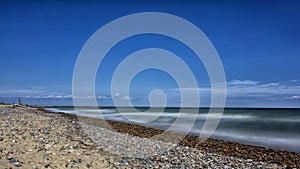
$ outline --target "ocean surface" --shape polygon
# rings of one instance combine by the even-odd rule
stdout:
[[[217,128],[211,137],[228,141],[233,141],[252,145],[256,145],[279,149],[279,148],[289,150],[289,151],[300,152],[300,109],[278,109],[256,108],[226,108],[224,112]],[[163,111],[159,111],[159,109],[153,109],[150,111],[145,112],[149,108],[139,108],[140,112],[135,112],[128,108],[123,108],[120,112],[111,107],[97,108],[86,107],[81,109],[78,115],[96,118],[99,118],[116,121],[128,122],[132,123],[132,119],[136,119],[140,118],[144,120],[150,120],[155,119],[154,121],[147,123],[140,123],[136,122],[137,124],[162,129],[168,129],[178,117],[179,108],[167,108]],[[201,109],[197,109],[198,113],[192,121],[194,121],[194,125],[190,132],[193,135],[199,135],[202,127],[208,115],[208,108],[203,108]],[[61,106],[62,107],[47,107],[48,110],[56,112],[64,112],[70,114],[76,114],[74,108]],[[191,122],[191,109],[182,109],[182,117],[187,119],[180,124],[181,127],[188,126]],[[181,133],[180,126],[173,130]],[[211,117],[215,117],[213,113]]]

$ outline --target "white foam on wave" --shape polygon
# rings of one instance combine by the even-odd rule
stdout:
[[[294,117],[293,119],[291,118],[269,118],[267,119],[271,121],[282,122],[289,122],[296,123],[300,123],[300,117]]]
[[[163,117],[176,118],[178,117],[180,113],[166,112],[118,112],[114,109],[95,109],[97,108],[92,109],[82,108],[83,109],[79,109],[78,113],[83,116],[91,116],[88,114],[103,114],[106,116],[117,117],[121,115],[138,117],[139,116],[147,118],[148,117]],[[207,114],[209,113],[201,113],[197,114],[197,119],[204,120],[208,118],[213,119],[226,119],[231,120],[229,119],[244,120],[264,120],[282,122],[300,122],[300,117],[296,117],[291,118],[285,117],[266,117],[248,114],[228,114],[224,113],[222,116],[219,114],[213,113]],[[68,110],[64,109],[47,108],[47,110],[55,112],[64,112],[70,114],[76,114],[76,111],[73,109]],[[180,115],[182,115],[186,116],[188,118],[192,117],[196,117],[196,115],[194,114],[182,112],[184,113]]]
[[[63,109],[51,108],[45,108],[45,110],[52,112],[57,112],[55,113],[60,112],[62,112],[68,114],[76,114],[75,110],[71,109],[65,110],[67,109]]]
[[[115,114],[111,114],[111,116],[116,116],[122,114],[126,115],[127,116],[149,116],[154,117],[152,116],[163,117],[178,117],[180,113],[161,112],[123,112],[119,113],[119,112]],[[184,113],[183,111],[183,115],[187,117],[193,117],[197,116],[197,118],[203,118],[203,119],[208,117],[209,116],[211,118],[219,118],[219,117],[224,118],[239,119],[250,118],[254,118],[257,116],[247,115],[226,115],[214,114],[213,113],[209,114],[202,114],[200,113],[196,115],[194,114],[188,113]],[[86,110],[86,112],[88,111],[90,110]]]
[[[106,113],[117,113],[116,110],[108,109],[78,109],[78,112],[83,113],[95,113],[99,114]]]
[[[164,120],[167,121],[172,121],[172,119],[177,118],[179,118],[178,117],[180,113],[166,112],[122,112],[118,112],[114,109],[91,109],[83,108],[76,112],[74,109],[63,109],[51,108],[47,108],[45,109],[54,112],[63,112],[69,114],[76,114],[82,116],[92,117],[97,118],[111,117],[111,118],[123,116],[129,117],[131,116],[137,118],[141,117],[142,118],[154,117],[161,118],[170,118],[170,120]],[[262,121],[285,122],[300,123],[300,117],[294,117],[290,118],[286,117],[266,117],[248,114],[223,114],[223,115],[211,113],[210,114],[206,113],[200,113],[196,115],[195,114],[187,113],[183,112],[182,117],[190,118],[193,117],[197,118],[197,120],[205,120],[208,118],[214,120],[214,119],[235,120],[253,120]]]

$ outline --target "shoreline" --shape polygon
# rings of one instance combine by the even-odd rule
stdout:
[[[239,163],[246,163],[245,161],[249,161],[248,165],[252,164],[264,166],[271,165],[271,168],[300,168],[300,154],[283,150],[276,150],[263,147],[246,145],[234,142],[230,142],[208,138],[203,144],[199,144],[199,140],[196,136],[188,135],[179,143],[179,149],[184,149],[185,147],[190,150],[197,152],[197,151],[202,152],[205,154],[216,154],[219,156],[225,156],[227,160],[231,158],[236,158],[241,159]],[[15,109],[7,107],[4,112],[8,111],[11,112],[20,111],[24,113],[31,113],[33,117],[38,116],[46,117],[48,116],[53,120],[61,120],[60,123],[68,122],[66,126],[75,129],[67,136],[70,138],[75,137],[79,134],[83,139],[93,142],[93,139],[90,139],[88,135],[82,132],[82,126],[78,123],[85,123],[91,126],[96,127],[110,131],[112,127],[118,133],[126,134],[126,137],[131,136],[138,138],[146,138],[148,139],[153,137],[155,140],[155,135],[164,132],[163,130],[140,126],[133,124],[124,123],[122,122],[108,121],[86,117],[81,117],[59,112],[50,112],[44,109],[38,108],[15,108]],[[96,147],[97,152],[93,149],[98,145],[94,143],[90,143],[90,155],[87,156],[95,155],[102,160],[100,164],[91,162],[86,162],[84,165],[90,163],[95,166],[100,165],[104,165],[109,168],[117,166],[122,168],[123,166],[134,165],[135,161],[125,160],[112,154],[103,150],[103,148],[98,149]],[[158,140],[170,143],[172,143],[173,138],[177,137],[181,134],[179,133],[170,132],[168,136],[173,136]],[[0,158],[0,167],[2,162],[9,166],[14,164],[7,160],[8,157],[2,152],[2,156],[6,158],[6,162],[4,158]],[[61,130],[59,125],[53,126],[55,130]],[[75,166],[83,165],[82,163],[77,164],[69,163]],[[66,162],[59,161],[56,163],[64,163]],[[79,141],[78,145],[82,145],[81,141]],[[2,106],[1,108],[2,112],[3,112]],[[78,151],[82,151],[80,148]],[[22,164],[26,166],[26,163]],[[0,146],[0,148],[4,148]],[[259,163],[259,165],[255,163]]]
[[[266,147],[244,144],[236,142],[225,141],[219,139],[209,138],[203,143],[201,143],[198,137],[193,135],[186,135],[179,145],[186,147],[190,147],[198,149],[206,152],[213,153],[218,153],[216,154],[231,156],[244,159],[251,159],[255,161],[261,161],[269,163],[273,163],[282,164],[299,168],[300,166],[300,153],[290,151],[282,149],[274,149]],[[161,134],[164,130],[132,124],[121,122],[99,119],[87,117],[73,115],[62,112],[53,112],[46,110],[42,108],[45,112],[52,113],[58,113],[63,114],[72,118],[76,118],[87,123],[97,126],[102,127],[108,127],[106,123],[110,124],[109,128],[111,127],[118,132],[125,133],[136,136],[144,138],[150,138],[158,134]],[[183,134],[179,133],[168,131],[168,134],[175,137],[179,137]],[[162,142],[163,141],[169,142],[173,142],[172,137],[168,138],[163,138]]]
[[[225,109],[219,122],[218,126],[215,131],[210,137],[218,140],[222,140],[232,142],[236,142],[249,145],[265,147],[273,149],[282,149],[293,152],[300,153],[300,147],[299,143],[300,137],[298,129],[300,128],[299,113],[300,109],[244,109],[239,108],[235,109]],[[135,124],[162,130],[170,130],[175,132],[184,133],[181,127],[177,127],[172,125],[178,114],[181,111],[189,117],[189,110],[185,109],[181,110],[172,108],[166,108],[163,114],[159,115],[159,110],[152,109],[151,112],[145,112],[147,108],[136,109],[147,119],[151,119],[155,116],[160,117],[149,123],[137,123],[126,118],[135,118],[134,110],[127,108],[121,108],[109,107],[105,108],[101,107],[99,110],[102,115],[97,115],[98,108],[83,108],[82,113],[77,114],[74,108],[62,106],[64,107],[50,108],[47,107],[44,109],[55,112],[62,112],[79,116],[89,117]],[[197,117],[194,123],[197,125],[190,129],[190,135],[199,136],[203,124],[206,120],[209,109],[199,108]],[[180,125],[188,125],[191,123],[184,122]],[[213,119],[216,115],[212,113],[211,116]],[[117,111],[124,112],[123,114],[116,113]]]

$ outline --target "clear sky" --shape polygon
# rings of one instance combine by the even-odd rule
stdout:
[[[224,66],[228,87],[227,106],[260,107],[300,107],[300,2],[295,0],[283,1],[204,1],[200,2],[188,1],[141,2],[137,1],[112,1],[104,3],[93,1],[25,1],[0,1],[0,70],[1,74],[0,83],[0,97],[15,97],[68,98],[72,93],[72,76],[75,63],[81,48],[91,35],[101,27],[113,20],[126,15],[139,12],[161,12],[173,14],[185,19],[194,24],[204,32],[216,49]],[[113,72],[122,59],[134,51],[151,47],[162,48],[173,52],[180,56],[190,67],[194,73],[203,96],[203,105],[209,105],[209,97],[204,95],[209,87],[207,74],[202,64],[186,46],[173,39],[157,35],[141,35],[126,39],[114,47],[105,57],[98,71],[96,82],[96,92],[103,103],[109,104],[110,92],[110,82]],[[159,88],[165,91],[169,98],[168,105],[174,105],[178,103],[177,86],[173,79],[165,73],[154,70],[149,70],[138,75],[133,81],[130,96],[123,95],[122,91],[112,94],[125,99],[130,99],[137,104],[146,106],[150,89]]]

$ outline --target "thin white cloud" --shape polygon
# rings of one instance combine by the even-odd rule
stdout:
[[[39,95],[35,96],[23,96],[26,98],[32,98],[47,99],[52,99],[50,98],[59,99],[68,98],[72,98],[72,95],[48,95],[44,96],[42,95]]]
[[[255,95],[255,94],[259,95],[260,94],[279,95],[290,95],[299,93],[300,95],[300,86],[288,85],[281,85],[278,83],[268,83],[266,84],[251,85],[245,86],[228,86],[227,91],[228,96],[251,95]]]
[[[234,85],[256,85],[260,83],[261,82],[249,80],[240,80],[234,79],[234,80],[227,82],[228,87],[229,86]]]
[[[265,97],[274,95],[278,95],[291,96],[300,95],[300,86],[298,85],[293,84],[285,85],[278,83],[264,83],[256,81],[248,80],[233,80],[228,82],[227,83],[227,96],[230,97],[237,97],[246,96],[244,97],[250,96]],[[195,95],[197,91],[198,92],[203,95],[210,95],[211,89],[210,87],[203,87],[199,88],[182,88],[172,89],[171,91],[190,93],[191,95]],[[215,91],[217,93],[218,91],[219,90]]]
[[[130,100],[132,99],[128,96],[124,96],[123,99],[126,100]]]
[[[292,97],[288,97],[291,99],[300,99],[300,96],[290,96]]]
[[[119,97],[120,95],[120,93],[116,92],[118,93],[114,93],[113,97]]]
[[[73,96],[70,98],[81,99],[94,99],[97,97],[95,96]]]
[[[41,96],[43,95],[39,96],[41,95],[33,96],[28,95],[23,97],[28,98],[32,98],[47,99],[65,99],[70,98],[70,99],[74,98],[79,99],[96,99],[94,98],[103,99],[109,99],[112,97],[104,96],[77,96],[73,97],[72,95],[53,95]]]
[[[277,83],[266,83],[268,84],[264,84],[258,85],[261,87],[270,87],[279,86],[281,84]]]
[[[51,94],[54,95],[60,95],[64,94],[60,92],[51,92],[44,90],[46,89],[40,86],[33,86],[26,88],[20,88],[12,86],[0,86],[0,96],[3,97],[25,97],[42,96],[46,96]]]
[[[21,95],[36,94],[42,93],[45,92],[39,89],[38,90],[34,89],[18,89],[12,88],[0,87],[0,95],[5,96],[17,95]]]
[[[42,97],[45,98],[54,98],[58,99],[65,98],[72,98],[72,95],[50,95]]]
[[[106,96],[98,96],[99,99],[105,99],[109,97]]]

